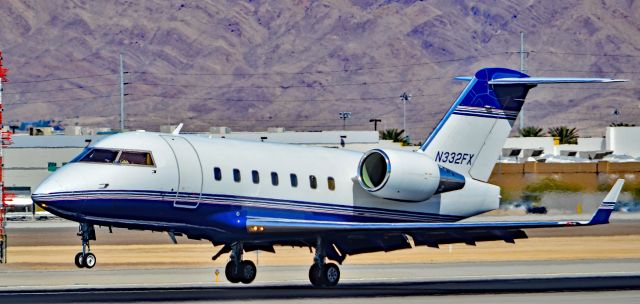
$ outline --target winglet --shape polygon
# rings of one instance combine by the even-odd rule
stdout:
[[[180,132],[183,126],[183,123],[180,123],[174,130],[172,133],[174,135],[179,135]]]
[[[594,225],[605,224],[609,223],[609,218],[611,214],[618,199],[620,193],[624,184],[624,179],[618,179],[607,195],[604,199],[599,207],[596,211],[591,219],[588,223],[588,225]]]

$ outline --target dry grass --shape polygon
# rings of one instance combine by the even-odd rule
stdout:
[[[423,247],[386,253],[373,253],[347,257],[347,264],[411,263],[434,263],[457,262],[490,261],[571,260],[596,259],[640,259],[640,235],[626,236],[582,237],[561,237],[535,238],[518,241],[516,245],[499,242],[487,242],[472,246],[458,244],[450,246],[446,245],[438,249]],[[226,255],[215,261],[211,261],[211,257],[220,247],[215,248],[206,244],[180,244],[177,245],[96,245],[91,249],[97,255],[99,268],[156,268],[225,266]],[[0,268],[23,269],[74,269],[73,258],[80,246],[17,246],[8,248],[9,263]],[[277,254],[263,252],[259,254],[259,266],[292,265],[308,265],[312,260],[313,254],[306,248],[276,247]],[[246,259],[257,260],[256,252],[245,254]]]

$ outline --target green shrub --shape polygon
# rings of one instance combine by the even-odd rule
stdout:
[[[525,192],[534,193],[540,193],[556,191],[557,192],[579,192],[583,190],[583,187],[579,185],[560,181],[550,177],[547,177],[536,183],[529,184],[525,188]]]

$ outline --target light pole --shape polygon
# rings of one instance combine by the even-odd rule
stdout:
[[[407,92],[403,92],[400,96],[401,100],[403,103],[403,129],[405,133],[405,138],[409,138],[408,132],[406,128],[406,105],[411,99],[411,94],[407,94]]]
[[[339,118],[343,120],[343,130],[346,130],[346,120],[350,118],[351,118],[352,114],[351,112],[339,112]]]
[[[377,131],[377,125],[380,121],[381,123],[381,119],[370,119],[369,122],[373,122],[374,124],[374,131]]]

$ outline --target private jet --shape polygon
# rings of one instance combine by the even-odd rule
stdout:
[[[520,72],[504,68],[483,68],[471,77],[457,77],[468,84],[423,144],[415,151],[376,148],[364,153],[339,149],[236,140],[180,134],[180,127],[170,134],[139,131],[116,134],[90,145],[72,161],[48,177],[32,195],[33,202],[53,214],[78,223],[82,249],[75,257],[75,264],[82,269],[96,266],[96,257],[90,250],[90,242],[95,240],[95,226],[112,227],[166,232],[175,243],[177,236],[206,240],[222,248],[211,258],[216,259],[230,253],[225,269],[226,278],[233,283],[252,283],[257,273],[256,264],[243,258],[243,253],[258,250],[273,253],[276,246],[298,246],[313,249],[314,259],[309,270],[309,280],[314,287],[336,287],[340,278],[339,267],[349,255],[457,243],[473,244],[484,241],[502,241],[510,243],[526,237],[525,229],[578,227],[607,224],[624,181],[618,180],[589,221],[467,222],[461,220],[499,208],[500,188],[487,182],[507,138],[530,90],[538,85],[572,83],[609,83],[623,81],[609,78],[558,78],[532,77]]]

